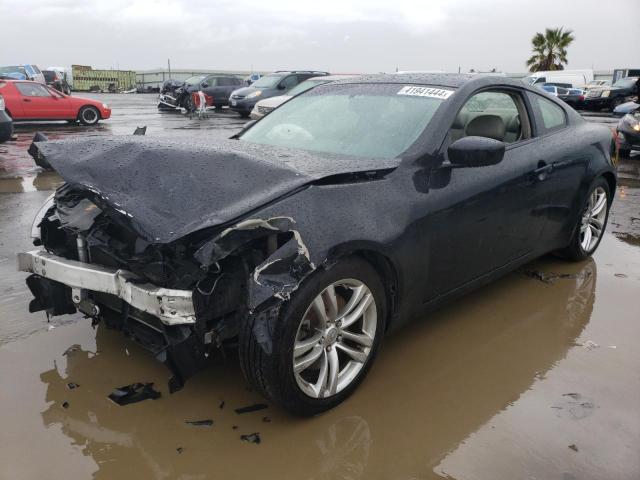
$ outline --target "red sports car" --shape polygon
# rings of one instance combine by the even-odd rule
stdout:
[[[0,80],[0,94],[5,100],[7,114],[11,116],[14,122],[38,120],[66,120],[70,122],[78,121],[85,125],[96,125],[100,120],[109,119],[112,110],[106,104],[95,100],[65,95],[48,86],[32,81],[6,80]]]

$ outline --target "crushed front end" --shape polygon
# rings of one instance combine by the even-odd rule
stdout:
[[[204,240],[210,240],[211,231],[165,244],[150,243],[132,229],[127,214],[110,207],[99,194],[86,189],[64,185],[45,204],[34,221],[32,236],[39,250],[18,254],[18,270],[32,273],[26,281],[34,297],[29,306],[30,312],[43,311],[52,316],[81,312],[95,323],[103,321],[108,327],[118,329],[150,351],[174,373],[168,385],[172,392],[182,387],[186,379],[206,366],[216,352],[236,338],[241,314],[245,314],[246,280],[259,262],[260,252],[242,251],[204,266],[196,261],[194,255]]]

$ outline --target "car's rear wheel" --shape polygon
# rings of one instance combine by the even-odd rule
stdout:
[[[100,119],[100,114],[97,108],[92,106],[85,106],[80,109],[78,116],[78,120],[84,125],[90,126],[98,123]]]
[[[612,200],[609,185],[603,177],[597,179],[592,186],[586,199],[572,238],[569,246],[562,252],[568,258],[572,260],[579,261],[591,256],[597,249],[603,237],[608,219],[610,205]]]
[[[240,333],[240,358],[243,370],[249,382],[271,401],[293,413],[308,416],[318,414],[339,404],[352,393],[367,373],[376,355],[385,327],[386,305],[384,288],[377,273],[368,263],[356,258],[348,258],[328,270],[320,270],[300,286],[283,306],[277,317],[270,320],[270,349],[256,342],[256,324],[260,317],[249,316]]]

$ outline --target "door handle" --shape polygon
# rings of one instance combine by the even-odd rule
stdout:
[[[31,100],[27,98],[24,98],[23,101],[26,102],[31,102]]]
[[[548,164],[542,160],[538,162],[538,168],[533,172],[539,181],[543,181],[549,174],[553,172],[554,168],[553,164]]]

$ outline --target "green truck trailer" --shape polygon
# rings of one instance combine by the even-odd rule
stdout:
[[[124,91],[132,89],[136,87],[136,71],[114,70],[102,70],[94,69],[90,66],[76,65],[72,65],[72,76],[73,82],[72,89],[75,91],[91,91],[114,92]]]

